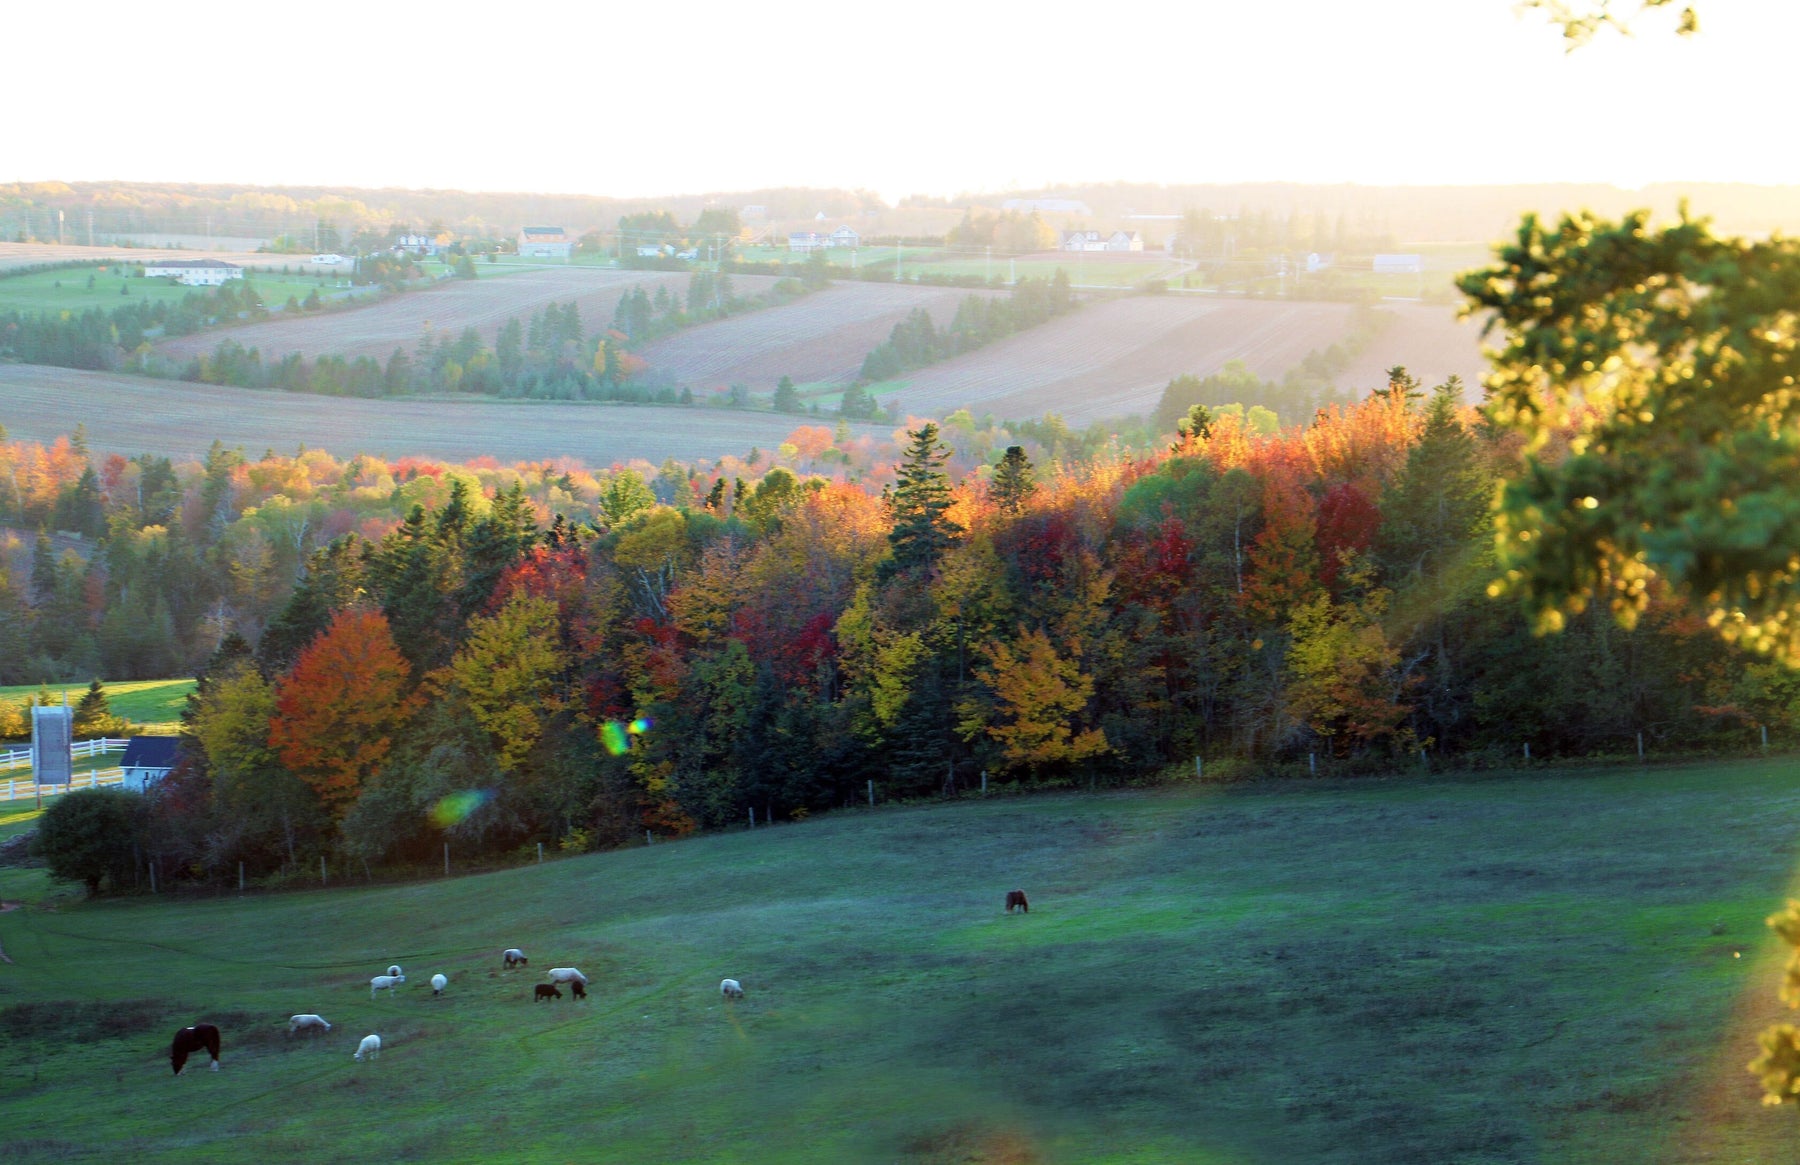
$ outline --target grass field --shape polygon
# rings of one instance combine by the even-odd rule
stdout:
[[[1792,881],[1800,763],[1783,761],[1647,770],[1329,783],[1016,799],[856,813],[441,882],[260,897],[83,903],[33,870],[0,869],[0,898],[36,903],[0,919],[0,1156],[20,1161],[394,1161],[1263,1163],[1792,1161],[1794,1113],[1762,1111],[1747,1072],[1755,1030],[1776,1013],[1777,944],[1761,924]],[[203,1019],[225,1029],[224,1071],[171,1078],[164,1050],[175,1027]],[[593,979],[590,1002],[531,1003],[530,988],[553,965],[578,965]],[[284,1017],[317,1010],[337,1026],[320,1039],[289,1039]],[[371,1002],[366,981],[397,961],[408,985]],[[380,1060],[356,1064],[349,1054],[368,1031],[384,1038]],[[1011,886],[1031,891],[1030,915],[1000,912]],[[526,948],[530,970],[502,971],[500,949]],[[725,1006],[716,984],[739,977],[749,997]],[[437,970],[451,979],[441,1000],[422,983]]]
[[[110,310],[131,302],[133,296],[151,302],[178,302],[188,295],[206,290],[181,285],[167,279],[125,278],[118,263],[100,267],[61,269],[0,278],[0,310],[35,312]],[[279,311],[289,296],[301,301],[316,288],[323,295],[340,288],[343,279],[263,271],[252,273],[251,280],[269,309]],[[121,285],[129,284],[129,294],[120,295]],[[94,281],[92,288],[87,285],[90,276]]]
[[[990,256],[978,250],[920,247],[873,246],[851,250],[835,249],[822,252],[829,263],[846,271],[873,269],[891,274],[897,270],[902,276],[951,277],[1009,281],[1030,277],[1049,279],[1061,268],[1076,285],[1129,288],[1149,279],[1170,277],[1181,269],[1181,263],[1155,254],[1122,255],[1048,252],[1018,257]],[[739,249],[738,257],[745,262],[801,262],[807,258],[780,247],[751,247]]]
[[[193,679],[169,679],[171,680],[103,682],[112,714],[134,721],[146,730],[173,732],[178,726],[187,695],[196,687]],[[40,691],[39,685],[0,687],[0,702],[18,703]],[[86,691],[86,684],[51,686],[51,694],[59,699],[65,691],[72,708]]]

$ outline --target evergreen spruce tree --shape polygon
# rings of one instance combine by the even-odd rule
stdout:
[[[791,377],[784,375],[778,383],[773,396],[772,406],[775,411],[783,413],[792,413],[800,411],[799,396]]]
[[[938,426],[929,422],[909,434],[913,439],[898,470],[898,481],[886,497],[892,523],[889,539],[893,555],[890,566],[894,572],[935,568],[944,553],[963,532],[963,527],[946,516],[952,502],[949,479],[942,469],[950,451],[938,441]]]
[[[1020,445],[1014,445],[1007,448],[1002,459],[995,469],[990,488],[990,495],[999,509],[1004,513],[1016,515],[1022,511],[1028,499],[1037,489],[1033,467]]]

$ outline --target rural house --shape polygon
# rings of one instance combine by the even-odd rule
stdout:
[[[180,738],[172,736],[137,736],[129,739],[121,764],[123,775],[123,788],[139,792],[145,792],[147,787],[167,774],[174,766]]]
[[[156,260],[145,263],[145,276],[151,278],[166,277],[188,286],[222,286],[228,279],[243,279],[243,269],[238,265],[218,260]]]
[[[1141,252],[1144,248],[1142,237],[1137,231],[1116,230],[1110,233],[1090,229],[1086,230],[1069,230],[1062,233],[1061,250],[1081,252]]]
[[[810,231],[790,232],[789,237],[789,250],[799,252],[809,252],[814,250],[842,248],[855,249],[860,245],[860,234],[848,226],[842,226],[828,234]]]
[[[529,226],[522,229],[518,237],[518,253],[520,257],[557,258],[567,258],[571,256],[574,243],[566,234],[562,227]]]

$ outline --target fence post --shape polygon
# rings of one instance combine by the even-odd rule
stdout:
[[[327,875],[326,858],[322,854],[320,859],[321,879],[322,886],[327,885]]]
[[[1531,756],[1529,743],[1528,741],[1523,744],[1523,751],[1524,759],[1528,762]]]
[[[984,796],[987,792],[988,774],[986,770],[981,770],[981,791]]]
[[[868,805],[872,808],[874,804],[873,782],[871,778],[867,783],[867,789]]]
[[[1768,748],[1768,734],[1766,725],[1761,725],[1761,744],[1762,750],[1766,752]]]
[[[748,820],[750,829],[755,829],[755,824],[754,807],[750,806],[748,809]]]
[[[239,888],[240,894],[244,892],[245,888],[245,869],[244,864],[241,860],[238,864],[239,868]]]
[[[1640,761],[1644,760],[1644,748],[1642,732],[1638,731],[1636,735],[1637,743],[1637,750]]]
[[[543,860],[543,844],[541,841],[537,843],[537,860],[538,864],[541,864]]]
[[[450,859],[448,847],[448,843],[446,841],[443,846],[444,858],[444,872],[446,877],[450,877]]]
[[[150,882],[153,894],[157,893],[156,863],[153,855],[149,865]]]
[[[1316,762],[1316,752],[1309,752],[1309,768],[1311,775],[1316,776],[1317,767]]]
[[[652,835],[650,830],[646,829],[645,833],[646,835],[646,844],[647,846],[652,844]]]

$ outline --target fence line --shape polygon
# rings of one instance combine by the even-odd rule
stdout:
[[[123,784],[125,771],[120,767],[74,774],[69,784],[46,784],[40,787],[30,779],[0,780],[0,802],[34,799],[40,794],[47,797],[70,791]]]
[[[89,758],[99,754],[122,751],[127,747],[129,740],[122,738],[102,738],[75,742],[71,746],[72,757]],[[10,749],[0,753],[0,770],[31,767],[31,749],[27,747]]]

